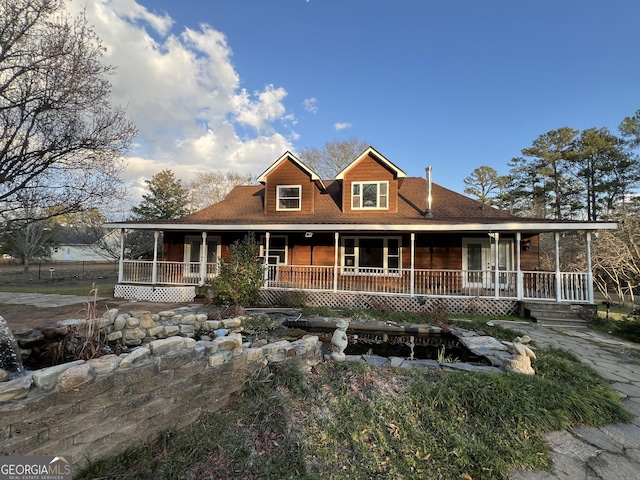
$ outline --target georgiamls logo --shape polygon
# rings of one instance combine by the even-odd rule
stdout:
[[[67,480],[72,478],[72,464],[69,456],[69,460],[63,456],[54,456],[53,458],[49,456],[18,456],[16,457],[4,457],[0,458],[0,480]]]

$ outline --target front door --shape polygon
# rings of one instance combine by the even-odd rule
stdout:
[[[503,288],[509,286],[509,280],[510,276],[507,272],[513,270],[513,257],[512,253],[513,249],[513,239],[500,239],[498,243],[498,270],[505,273],[499,273],[499,279],[500,287]],[[492,244],[491,261],[492,269],[495,269],[494,262],[495,264],[495,244]]]
[[[489,240],[484,238],[463,238],[463,255],[462,262],[464,286],[477,288],[488,287],[488,281],[490,274],[491,265],[490,260],[490,254],[491,250]]]
[[[200,265],[201,259],[204,259],[204,252],[202,248],[202,236],[192,235],[185,236],[184,253],[185,275],[192,277],[200,277]],[[207,237],[206,244],[206,264],[217,264],[220,253],[220,237]],[[213,270],[218,271],[214,268]]]

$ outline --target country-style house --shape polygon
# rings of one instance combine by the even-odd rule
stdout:
[[[305,291],[310,304],[336,306],[387,305],[391,308],[432,308],[435,302],[444,302],[451,311],[515,313],[522,301],[533,300],[593,304],[593,293],[590,254],[591,233],[597,230],[617,228],[615,223],[548,220],[518,217],[491,207],[432,183],[430,168],[425,178],[411,177],[370,146],[332,180],[324,180],[291,153],[285,153],[258,177],[258,185],[235,187],[223,201],[176,220],[109,223],[109,228],[150,230],[163,233],[162,258],[145,261],[121,258],[116,296],[161,301],[189,301],[196,295],[196,287],[216,275],[219,259],[226,259],[229,245],[252,231],[260,242],[262,259],[267,266],[262,296],[264,303],[277,303],[283,291]],[[584,231],[587,266],[582,272],[562,272],[559,268],[558,239],[562,233]],[[555,271],[541,271],[539,267],[539,234],[543,232],[554,232],[556,241]]]

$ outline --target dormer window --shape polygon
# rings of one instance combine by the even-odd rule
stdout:
[[[297,211],[301,210],[301,195],[302,185],[282,185],[277,187],[277,205],[276,209],[279,211]]]
[[[368,182],[352,182],[352,210],[369,209],[388,209],[388,181],[384,181]]]

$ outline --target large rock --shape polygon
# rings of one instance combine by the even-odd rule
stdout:
[[[32,375],[35,386],[42,390],[50,390],[54,388],[58,381],[59,376],[68,369],[74,366],[80,365],[85,363],[84,360],[76,360],[76,361],[50,367],[49,367],[35,371]]]
[[[144,347],[139,347],[141,348],[137,348],[127,355],[122,358],[119,365],[119,368],[124,369],[129,368],[149,357],[151,353],[149,349]]]
[[[23,377],[0,384],[0,403],[7,402],[23,398],[27,396],[30,390],[32,382],[31,376],[23,376]]]
[[[119,356],[112,354],[88,360],[87,363],[92,367],[96,374],[101,375],[107,374],[115,370],[118,366],[121,360]]]
[[[74,366],[63,372],[58,378],[58,390],[61,392],[67,392],[79,389],[93,382],[95,378],[95,374],[90,364],[84,362],[83,364]]]
[[[149,329],[153,328],[157,325],[156,324],[149,313],[144,313],[140,318],[140,322],[139,327],[143,329]]]

